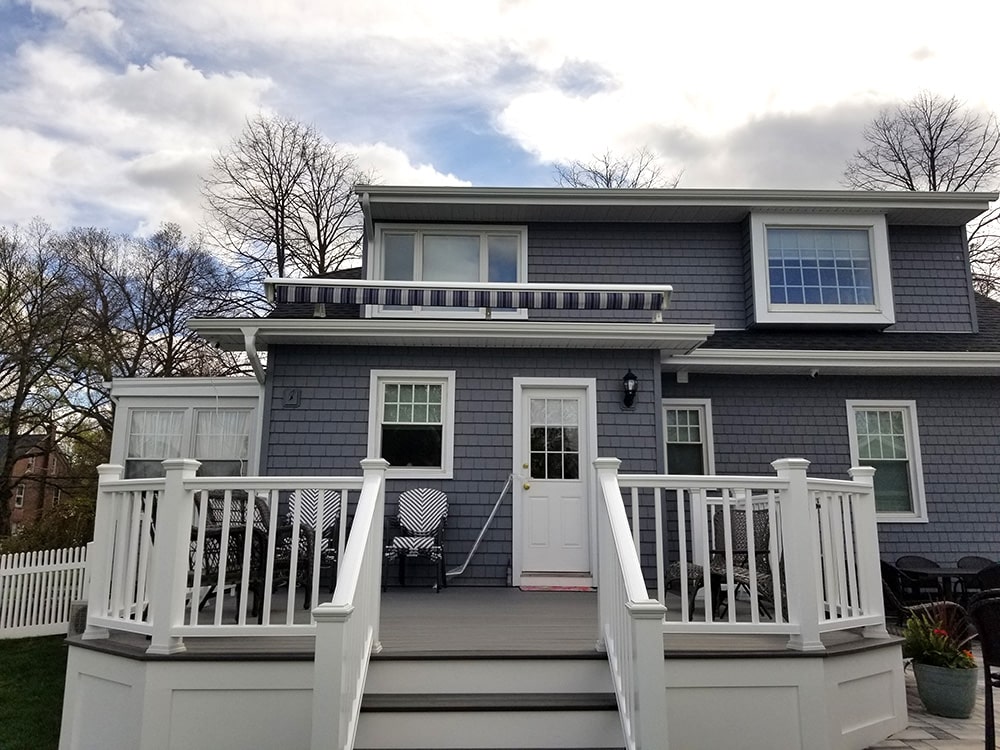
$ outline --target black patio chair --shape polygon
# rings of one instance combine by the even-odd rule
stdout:
[[[994,561],[982,556],[968,555],[970,556],[964,556],[957,561],[957,567],[962,569],[980,571],[994,563]],[[970,578],[962,578],[957,581],[957,586],[963,601],[967,602],[970,595],[982,590],[977,577]]]
[[[912,572],[907,568],[939,568],[939,564],[929,558],[917,555],[904,555],[897,558],[895,564],[901,575],[901,585],[907,597],[913,600],[919,600],[944,599],[940,578],[933,576]]]
[[[405,585],[405,573],[407,560],[425,557],[436,566],[436,589],[438,593],[446,584],[445,568],[444,533],[448,512],[447,496],[443,491],[427,488],[417,488],[400,493],[396,517],[389,520],[389,528],[386,535],[385,562],[398,561],[398,576],[400,585]],[[388,565],[383,565],[383,591],[386,587],[385,570]]]
[[[1000,673],[993,670],[1000,668],[1000,589],[985,589],[972,597],[969,606],[969,616],[978,633],[981,647],[984,675],[985,705],[984,747],[988,750],[996,750],[994,705],[993,704],[993,687],[1000,685]]]
[[[992,563],[979,571],[976,576],[976,583],[981,591],[985,591],[995,589],[1000,589],[1000,563]]]

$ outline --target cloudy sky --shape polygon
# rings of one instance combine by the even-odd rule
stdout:
[[[237,134],[248,116],[270,111],[311,123],[393,184],[553,185],[552,163],[647,145],[660,156],[667,172],[683,171],[681,187],[837,188],[845,159],[860,145],[860,129],[881,109],[925,89],[988,111],[1000,111],[996,45],[983,44],[981,31],[1000,29],[1000,3],[867,0],[860,2],[653,2],[560,0],[0,0],[0,224],[24,223],[38,215],[57,227],[88,225],[141,233],[171,220],[194,232],[201,222],[200,179],[215,152]]]

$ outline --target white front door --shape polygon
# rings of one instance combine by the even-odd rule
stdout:
[[[591,535],[589,491],[591,468],[591,408],[586,387],[521,385],[515,439],[516,464],[520,468],[519,509],[520,566],[520,574],[589,574],[591,570]]]

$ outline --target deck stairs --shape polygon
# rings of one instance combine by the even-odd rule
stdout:
[[[449,749],[506,750],[516,748],[571,748],[577,750],[617,750],[623,747],[623,736],[606,657],[595,652],[592,656],[526,656],[452,655],[442,658],[374,657],[370,666],[355,747],[359,750],[439,750]]]

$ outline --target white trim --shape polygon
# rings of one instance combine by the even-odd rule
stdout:
[[[749,372],[800,371],[805,374],[831,372],[845,374],[860,373],[929,374],[1000,375],[1000,352],[961,352],[796,350],[735,349],[700,349],[692,353],[663,357],[665,369],[694,372]]]
[[[795,213],[771,213],[753,212],[751,216],[752,256],[755,319],[757,323],[835,324],[839,323],[889,325],[895,322],[885,215],[822,215]],[[770,286],[768,272],[767,231],[768,227],[783,228],[815,228],[862,229],[868,232],[874,300],[874,305],[772,304],[770,300]]]
[[[370,262],[367,268],[367,281],[383,281],[384,270],[383,235],[387,233],[414,234],[414,275],[421,262],[423,252],[422,239],[425,234],[461,235],[466,234],[478,234],[480,238],[480,278],[470,284],[463,282],[465,288],[473,285],[492,286],[489,281],[486,238],[489,234],[517,236],[517,284],[525,283],[527,279],[527,230],[527,225],[483,224],[470,224],[376,223],[374,227],[374,236],[368,255]],[[422,317],[468,319],[483,319],[486,315],[485,309],[469,310],[433,308],[427,310],[417,309],[386,309],[373,305],[364,305],[364,317],[418,318]],[[504,319],[527,319],[527,309],[510,311],[495,310],[490,312],[493,318]],[[436,288],[443,283],[414,278],[405,282],[409,286],[419,287],[422,283]]]
[[[15,487],[14,504],[14,508],[22,508],[24,504],[24,500],[26,492],[24,482],[22,481]]]
[[[703,456],[706,475],[715,475],[715,458],[711,403],[711,399],[671,398],[661,398],[661,417],[663,433],[664,466],[669,475],[669,466],[667,456],[667,434],[666,409],[693,409],[699,412],[701,421]]]
[[[167,398],[180,397],[184,398],[205,397],[258,397],[263,391],[263,386],[252,377],[222,377],[218,378],[200,377],[180,377],[178,378],[125,378],[112,380],[110,390],[112,399],[131,397]]]
[[[456,371],[452,370],[407,370],[373,369],[370,373],[367,456],[381,457],[381,446],[382,382],[387,381],[414,383],[441,384],[443,388],[442,411],[442,467],[389,467],[386,472],[386,478],[407,479],[452,478],[454,466],[455,398]]]
[[[523,442],[524,430],[522,406],[524,388],[545,388],[584,391],[584,406],[588,423],[586,442],[589,455],[588,467],[580,466],[580,478],[586,477],[587,486],[591,573],[595,573],[597,569],[597,535],[596,496],[597,480],[596,471],[593,467],[593,460],[598,457],[597,383],[596,378],[520,377],[514,377],[512,385],[512,472],[517,480],[513,487],[512,502],[512,583],[515,587],[521,584],[522,574],[522,512],[523,484],[526,480],[524,475],[523,458],[525,454]]]
[[[913,506],[912,513],[891,513],[879,512],[876,517],[878,522],[887,523],[926,523],[928,519],[923,480],[923,471],[920,451],[916,400],[846,400],[848,431],[852,466],[860,465],[855,411],[867,409],[876,410],[895,410],[902,411],[904,415],[905,443],[909,468]]]
[[[563,348],[656,349],[668,352],[686,353],[701,345],[715,332],[715,326],[706,324],[630,323],[494,320],[464,320],[316,319],[260,319],[257,337],[258,345],[265,349],[268,344],[312,343],[357,345],[362,344],[408,346],[476,346],[526,348]],[[189,321],[188,326],[205,338],[227,349],[242,350],[243,338],[239,319],[200,319]]]

